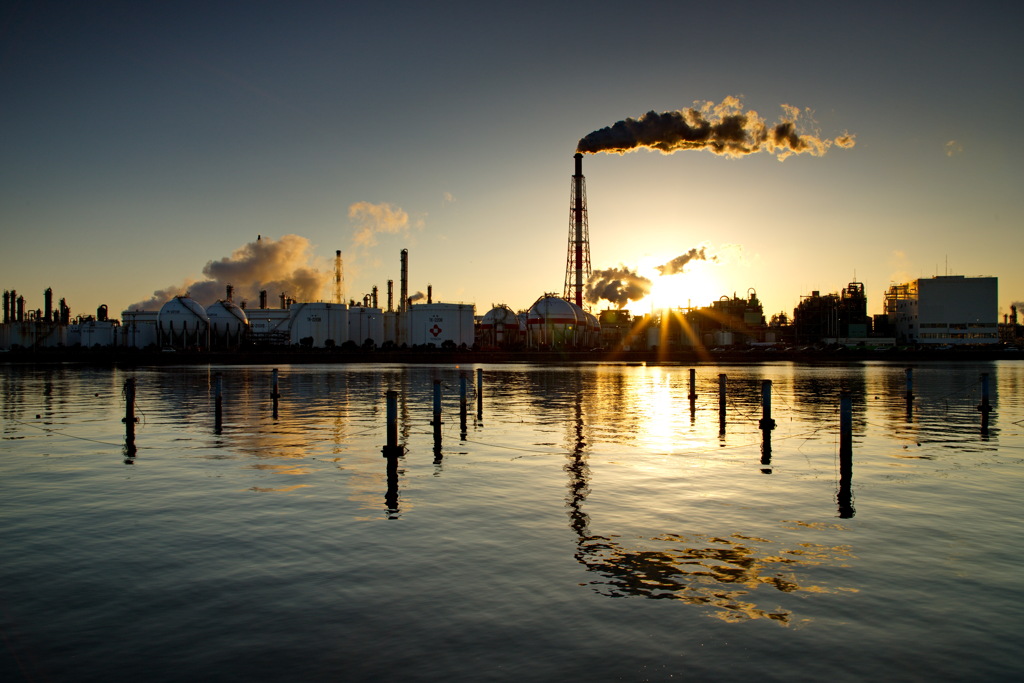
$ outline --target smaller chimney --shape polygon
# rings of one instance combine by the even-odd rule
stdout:
[[[427,303],[430,304],[432,303],[432,285],[428,284],[427,291]]]
[[[231,302],[233,297],[233,286],[230,284],[226,284],[226,301]]]

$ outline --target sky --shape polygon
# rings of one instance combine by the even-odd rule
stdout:
[[[703,3],[413,2],[54,2],[25,0],[0,8],[0,227],[0,287],[22,294],[30,311],[41,307],[47,286],[79,316],[106,304],[113,314],[187,292],[205,304],[222,297],[226,281],[254,306],[257,287],[300,300],[334,300],[335,251],[342,250],[344,299],[362,300],[376,286],[384,307],[388,280],[399,288],[401,249],[409,249],[409,294],[432,288],[434,301],[474,303],[479,316],[498,303],[525,310],[544,293],[564,291],[574,155],[582,138],[648,112],[716,122],[723,104],[746,122],[791,123],[794,133],[822,144],[791,156],[766,147],[736,156],[699,148],[589,152],[584,157],[591,264],[598,273],[628,273],[655,294],[625,305],[635,314],[657,305],[704,305],[723,296],[758,294],[766,314],[791,313],[802,297],[864,283],[870,313],[879,313],[889,284],[946,274],[999,277],[999,319],[1024,297],[1024,196],[1021,187],[1024,50],[1017,35],[1024,8],[1012,2]]]

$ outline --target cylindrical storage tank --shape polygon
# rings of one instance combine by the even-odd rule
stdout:
[[[715,346],[731,346],[735,343],[734,338],[734,333],[727,330],[716,330],[714,333],[714,342]]]
[[[383,314],[383,339],[382,344],[389,342],[395,345],[399,344],[398,338],[399,334],[398,327],[399,313],[392,311],[388,311]]]
[[[151,311],[127,310],[121,313],[122,324],[120,344],[130,348],[145,348],[159,343],[159,331],[158,312]]]
[[[158,315],[159,330],[161,343],[172,347],[207,346],[208,338],[209,320],[204,308],[200,304],[189,297],[178,296],[165,303],[161,308]]]
[[[344,304],[324,303],[298,303],[292,305],[290,309],[291,328],[290,333],[290,343],[315,347],[340,346],[348,340],[348,306]]]
[[[245,311],[232,301],[222,300],[216,302],[206,309],[210,325],[210,334],[211,346],[228,347],[238,345],[247,333],[249,328],[249,322]]]
[[[587,328],[587,333],[586,348],[593,348],[601,346],[601,339],[602,329],[599,319],[593,314],[589,312],[585,312]]]
[[[593,317],[574,302],[570,301],[573,310],[576,315],[577,323],[575,330],[573,347],[580,349],[590,348],[596,345],[595,338],[593,334],[594,324],[591,320]]]
[[[570,348],[575,347],[578,321],[575,305],[564,299],[553,295],[546,295],[537,300],[530,309],[527,318],[527,329],[529,344],[533,347]]]
[[[354,342],[358,346],[362,347],[369,342],[375,347],[379,347],[385,342],[384,327],[384,314],[379,308],[369,307],[353,307],[348,310],[348,339]]]
[[[105,321],[91,320],[79,324],[80,343],[83,347],[90,348],[96,346],[107,347],[116,345],[118,327],[111,321]]]
[[[406,317],[408,343],[413,346],[433,345],[439,347],[449,346],[453,345],[457,347],[463,346],[470,347],[474,342],[474,319],[475,307],[471,304],[432,303],[430,304],[414,304],[409,307]]]

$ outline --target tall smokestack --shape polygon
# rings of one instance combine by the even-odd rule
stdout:
[[[53,295],[52,288],[47,288],[44,292],[44,321],[50,324],[53,320]]]
[[[226,284],[226,301],[231,302],[233,298],[233,294],[234,288],[232,284]]]
[[[373,308],[378,308],[378,288],[375,284],[372,288],[372,297],[371,299]]]
[[[590,255],[585,186],[585,181],[582,171],[582,153],[578,152],[574,155],[575,163],[575,172],[571,181],[570,225],[568,251],[564,291],[564,298],[582,307],[584,283],[591,275]]]
[[[341,255],[341,250],[336,250],[334,280],[334,302],[340,304],[344,302],[344,286],[343,269]]]
[[[427,294],[427,303],[430,304],[432,303],[432,285],[428,283]]]
[[[267,309],[267,291],[262,289],[259,293],[259,309]]]
[[[408,311],[408,250],[404,248],[401,252],[401,267],[400,290],[401,313]]]
[[[10,323],[10,292],[6,290],[3,293],[3,312],[2,319],[3,323]]]
[[[393,280],[389,279],[387,282],[387,312],[393,312],[393,293],[394,285]]]

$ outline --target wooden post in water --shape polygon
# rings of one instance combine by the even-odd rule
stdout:
[[[769,475],[772,471],[770,468],[771,460],[771,433],[777,424],[771,415],[771,396],[772,380],[762,380],[762,417],[759,422],[759,427],[762,432],[762,450],[761,463],[763,467],[761,472]]]
[[[381,451],[384,458],[396,458],[402,455],[403,451],[402,447],[398,445],[398,424],[397,391],[391,390],[386,392],[386,444]]]
[[[851,489],[852,475],[852,398],[849,391],[842,391],[840,397],[840,432],[839,465],[840,476],[837,497],[839,518],[852,518],[854,514]]]
[[[465,440],[467,433],[467,377],[465,372],[460,372],[460,430],[461,440]]]
[[[692,367],[689,371],[689,392],[688,396],[691,416],[691,423],[695,418],[695,402],[697,397],[696,390],[696,378],[695,380],[696,371]]]
[[[483,387],[483,372],[482,368],[477,368],[476,373],[476,389],[477,411],[477,419],[482,421]]]
[[[386,444],[382,450],[382,455],[386,460],[387,491],[385,496],[385,500],[389,518],[397,514],[398,510],[398,459],[403,453],[403,448],[398,444],[397,391],[389,390],[386,394]]]
[[[720,435],[725,434],[726,428],[726,390],[727,374],[719,374],[719,411]]]
[[[981,412],[982,418],[982,422],[981,427],[983,436],[986,436],[988,432],[989,413],[991,412],[992,408],[990,404],[989,389],[989,373],[981,373],[980,377],[981,381],[981,402],[977,409]]]
[[[280,397],[279,388],[279,374],[278,369],[274,368],[272,372],[272,389],[270,395],[273,401],[273,418],[276,420],[278,416],[278,401]]]
[[[125,380],[124,389],[124,393],[126,404],[124,422],[126,426],[126,438],[125,449],[126,463],[130,463],[136,454],[135,437],[135,427],[137,420],[134,411],[134,407],[136,395],[136,384],[134,378],[129,378]]]
[[[440,462],[441,440],[441,427],[442,423],[441,416],[441,380],[435,378],[433,386],[433,419],[431,423],[433,427],[434,443],[435,463]]]
[[[852,457],[852,398],[849,391],[843,390],[840,396],[840,459]]]

